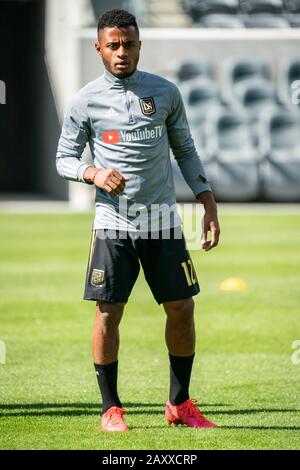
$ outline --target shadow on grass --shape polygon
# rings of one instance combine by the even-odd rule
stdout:
[[[0,417],[46,417],[44,416],[61,417],[94,416],[100,414],[101,410],[101,403],[18,403],[14,404],[0,404]],[[123,404],[126,409],[130,412],[130,415],[162,415],[164,410],[164,403],[138,403],[132,402]],[[286,413],[295,412],[295,409],[278,408],[260,409],[252,409],[229,410],[215,410],[206,410],[209,415],[232,415],[237,416],[264,413]],[[285,430],[300,431],[300,426],[257,426],[223,425],[218,429],[241,430]],[[216,404],[201,404],[202,409],[214,407],[215,408],[233,406],[230,404],[225,404],[220,403]],[[149,426],[145,424],[144,426],[133,426],[132,429],[144,429],[163,428],[164,426]]]
[[[67,416],[86,416],[100,414],[101,410],[101,403],[23,403],[25,404],[19,403],[15,404],[0,405],[0,417],[20,417],[29,416],[33,417],[48,416],[58,416],[62,417]],[[165,403],[134,403],[123,403],[123,406],[129,411],[131,415],[161,415],[164,411]],[[201,405],[204,406],[228,406],[230,405],[218,404],[212,404],[208,405]]]

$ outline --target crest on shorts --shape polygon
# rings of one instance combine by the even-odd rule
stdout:
[[[143,114],[147,116],[149,116],[155,113],[156,112],[156,108],[155,103],[153,97],[149,97],[147,98],[143,98],[139,100],[141,109]]]
[[[95,287],[102,287],[104,283],[104,271],[102,270],[94,269],[92,273],[91,284]]]

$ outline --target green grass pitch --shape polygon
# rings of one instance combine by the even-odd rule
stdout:
[[[6,365],[0,365],[0,449],[153,449],[300,449],[300,366],[292,363],[292,343],[300,337],[300,215],[228,214],[221,212],[222,236],[220,246],[212,252],[192,251],[192,257],[203,292],[196,299],[197,348],[190,395],[197,398],[202,411],[220,426],[217,430],[200,430],[183,427],[170,428],[164,420],[164,405],[168,395],[168,361],[164,338],[165,315],[162,308],[157,306],[141,273],[134,289],[121,325],[120,369],[119,384],[121,399],[128,410],[127,417],[130,432],[123,434],[100,433],[99,428],[100,400],[91,358],[91,339],[95,303],[81,301],[90,239],[92,215],[26,215],[0,214],[0,340],[6,343]],[[219,285],[225,278],[241,277],[247,284],[247,290],[235,292],[221,292]]]

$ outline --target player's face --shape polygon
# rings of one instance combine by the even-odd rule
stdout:
[[[139,40],[139,36],[136,30],[132,25],[126,28],[105,28],[99,31],[99,39],[95,46],[103,61],[105,68],[115,76],[119,78],[125,78],[131,75],[136,69],[139,59],[141,44]]]

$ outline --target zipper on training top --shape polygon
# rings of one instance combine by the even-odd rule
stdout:
[[[128,112],[129,122],[131,124],[135,123],[135,121],[131,108],[131,102],[130,97],[129,97],[127,88],[125,88],[125,94],[126,104]]]

